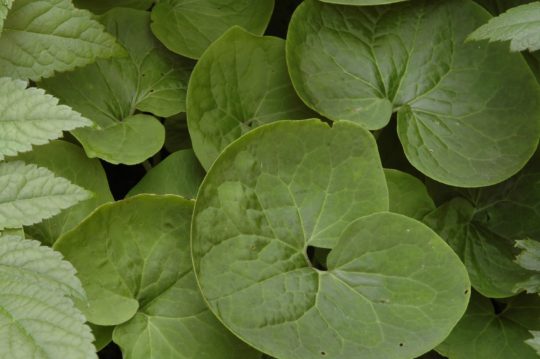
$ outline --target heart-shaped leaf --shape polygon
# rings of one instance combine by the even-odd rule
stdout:
[[[336,122],[332,128],[316,120],[282,121],[260,127],[243,136],[228,147],[214,163],[200,189],[194,213],[192,228],[192,250],[196,273],[201,290],[210,307],[226,326],[248,343],[274,357],[296,359],[331,358],[411,358],[428,351],[444,339],[465,311],[470,291],[466,270],[452,250],[431,230],[419,222],[401,215],[390,213],[369,214],[387,209],[387,191],[374,140],[366,129],[347,121]],[[327,268],[318,269],[311,265],[309,251],[314,247],[331,249],[326,262]]]

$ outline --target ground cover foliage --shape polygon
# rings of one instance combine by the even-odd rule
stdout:
[[[282,359],[535,358],[540,357],[540,131],[540,2],[521,0],[256,0],[0,0],[0,358],[27,359],[164,359]]]

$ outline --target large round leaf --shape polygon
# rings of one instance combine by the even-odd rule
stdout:
[[[192,253],[199,285],[210,307],[229,329],[251,345],[277,358],[297,359],[330,358],[410,358],[428,351],[445,338],[464,312],[469,294],[469,283],[465,269],[453,251],[432,231],[421,223],[398,214],[386,213],[368,214],[388,209],[386,185],[373,138],[367,130],[350,122],[340,120],[332,128],[315,120],[278,122],[257,128],[230,145],[214,163],[200,189],[192,223]],[[310,246],[331,248],[325,272],[311,266],[308,254]]]
[[[164,358],[199,359],[257,358],[260,354],[240,341],[227,331],[209,311],[199,293],[192,268],[189,247],[189,232],[193,203],[178,196],[139,195],[122,201],[102,206],[72,231],[61,237],[55,245],[76,268],[89,300],[89,307],[82,308],[91,323],[102,325],[119,325],[113,331],[113,340],[119,344],[126,359],[160,359]]]
[[[200,0],[196,1],[188,0],[160,0],[152,10],[152,30],[158,39],[164,43],[170,50],[187,57],[196,59],[200,57],[208,46],[232,26],[238,25],[254,33],[261,35],[266,28],[273,10],[274,0]]]
[[[397,113],[398,133],[408,159],[419,170],[437,181],[463,187],[479,187],[497,183],[516,173],[532,155],[537,145],[540,132],[540,89],[521,55],[508,53],[505,46],[483,43],[464,43],[466,36],[490,18],[481,7],[468,0],[432,1],[422,0],[382,7],[355,7],[324,4],[313,0],[306,0],[296,11],[290,25],[287,41],[287,59],[294,86],[306,104],[332,120],[346,119],[358,122],[370,129],[385,127],[393,113]]]
[[[59,98],[65,103],[95,122],[100,128],[87,128],[73,133],[83,145],[89,156],[101,158],[112,163],[135,164],[143,161],[157,152],[164,144],[164,130],[162,124],[153,116],[167,117],[185,111],[185,100],[191,63],[176,56],[163,47],[150,31],[150,16],[148,12],[123,8],[115,8],[99,19],[127,50],[129,56],[107,60],[100,60],[89,66],[42,81],[40,85]],[[148,113],[142,117],[136,111]]]
[[[195,153],[205,168],[209,168],[219,154],[228,144],[256,126],[279,120],[305,118],[311,118],[313,114],[300,100],[294,90],[288,74],[285,58],[285,41],[275,37],[262,37],[253,35],[238,27],[233,27],[211,45],[204,53],[195,67],[189,83],[187,102],[188,125]]]

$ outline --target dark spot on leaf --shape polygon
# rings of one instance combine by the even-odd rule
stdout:
[[[321,354],[320,352],[321,356],[326,356],[326,352],[322,351],[321,350]]]
[[[402,347],[405,345],[403,343],[399,343],[399,346]]]
[[[467,293],[469,292],[467,288],[464,292],[464,294],[469,294]]]

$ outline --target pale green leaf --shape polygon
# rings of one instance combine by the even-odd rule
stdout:
[[[274,5],[274,0],[237,0],[233,1],[227,0],[200,0],[196,1],[186,0],[160,0],[152,10],[152,31],[161,42],[172,51],[184,56],[195,59],[199,58],[208,46],[232,26],[238,25],[255,34],[262,35],[270,19]]]
[[[517,256],[516,261],[519,265],[536,273],[532,275],[526,281],[515,284],[517,289],[525,289],[529,293],[540,293],[540,242],[538,241],[527,239],[529,240],[522,240],[516,241],[516,247],[522,249],[522,252]]]
[[[194,150],[204,168],[208,169],[224,148],[243,134],[258,126],[279,120],[307,118],[313,117],[313,113],[304,105],[295,92],[289,77],[285,60],[285,41],[275,37],[262,37],[253,35],[238,27],[233,27],[213,43],[203,54],[195,67],[189,83],[187,105],[188,126]]]
[[[47,247],[41,246],[38,241],[25,240],[15,236],[0,236],[0,316],[0,357],[14,359],[55,359],[59,358],[82,359],[98,359],[92,342],[93,338],[89,328],[84,323],[86,318],[73,306],[72,295],[84,299],[84,292],[71,264],[63,260],[61,255]]]
[[[12,5],[13,1],[14,0],[4,0],[0,1],[0,34],[1,36],[4,21]]]
[[[504,13],[492,19],[486,24],[475,30],[468,38],[470,40],[510,41],[510,51],[522,51],[526,50],[533,51],[540,49],[540,2],[532,2],[532,3],[519,6],[510,9]]]
[[[26,164],[20,161],[0,163],[0,230],[7,228],[17,228],[34,224],[57,214],[62,210],[90,197],[90,193],[61,177],[57,177],[48,169]]]
[[[119,325],[114,330],[113,339],[121,348],[125,359],[151,359],[174,358],[205,359],[256,358],[259,354],[241,342],[225,329],[209,311],[199,293],[192,269],[189,246],[190,224],[194,203],[177,196],[138,195],[115,203],[102,206],[72,231],[63,236],[55,245],[76,268],[89,300],[89,307],[83,309],[90,322],[102,325]]]
[[[31,87],[27,89],[27,82],[0,76],[0,161],[6,156],[13,156],[20,152],[30,151],[33,145],[45,144],[51,140],[62,136],[62,132],[77,128],[92,125],[90,121],[68,107],[63,105],[58,105],[58,99],[46,94],[43,90]]]
[[[539,356],[540,356],[540,331],[531,331],[531,335],[532,333],[534,337],[535,338],[526,340],[526,343],[533,347],[536,351]]]
[[[196,274],[202,293],[212,310],[230,330],[248,343],[274,357],[291,359],[336,358],[411,358],[428,351],[444,339],[465,311],[470,291],[466,270],[452,250],[431,230],[419,222],[401,215],[386,212],[368,215],[388,208],[388,196],[383,173],[373,136],[362,127],[347,121],[337,121],[332,128],[317,120],[276,122],[256,128],[228,146],[211,168],[200,189],[195,207],[192,228],[192,252]],[[326,271],[312,266],[308,253],[313,249],[330,248]]]
[[[174,194],[191,199],[196,197],[198,189],[204,177],[205,173],[195,156],[192,150],[183,150],[171,154],[165,159],[147,173],[139,182],[139,183],[130,190],[127,196],[131,196],[142,193],[161,194]]]
[[[436,350],[450,359],[495,358],[538,359],[537,355],[532,348],[525,344],[525,340],[531,337],[529,330],[540,330],[540,297],[535,295],[521,296],[514,298],[508,302],[502,312],[496,313],[491,301],[476,294],[472,296],[466,313],[449,336]]]
[[[103,26],[91,18],[91,14],[84,10],[76,9],[70,0],[16,0],[4,23],[4,28],[0,38],[0,76],[7,76],[25,79],[37,80],[51,76],[56,72],[68,71],[93,62],[98,58],[107,58],[124,54],[123,49],[115,42],[115,38],[105,32]]]
[[[95,13],[103,13],[111,9],[116,7],[120,7],[133,8],[143,10],[147,10],[151,7],[155,0],[73,0],[74,5],[79,8],[87,9]]]
[[[75,227],[78,223],[100,205],[114,200],[110,191],[104,169],[97,159],[89,159],[80,147],[64,141],[54,141],[46,145],[41,146],[30,152],[19,155],[17,159],[46,168],[54,173],[85,189],[91,191],[94,195],[90,198],[75,205],[55,216],[30,227],[26,227],[26,231],[31,238],[39,240],[44,244],[52,245],[60,235]]]
[[[167,117],[185,111],[185,101],[191,62],[181,59],[164,48],[152,34],[149,27],[150,17],[148,12],[131,9],[118,8],[108,12],[101,19],[109,32],[117,36],[119,42],[128,49],[129,57],[100,60],[93,64],[69,73],[62,74],[43,81],[39,84],[58,97],[64,102],[98,124],[102,128],[77,131],[73,133],[83,145],[89,156],[101,158],[111,163],[138,164],[153,155],[164,145],[164,127],[148,114],[144,117],[134,116],[137,110],[158,116]]]
[[[392,169],[386,169],[384,170],[389,192],[389,210],[392,212],[402,214],[415,219],[420,220],[427,214],[435,209],[435,205],[428,193],[425,185],[417,178],[407,173]]]
[[[481,187],[501,182],[519,171],[533,154],[540,135],[540,87],[520,54],[510,54],[502,44],[464,43],[465,37],[489,18],[489,13],[469,0],[434,1],[428,0],[409,1],[389,6],[363,7],[330,5],[313,0],[306,0],[297,9],[292,19],[287,36],[287,60],[293,84],[306,104],[331,120],[352,120],[374,130],[387,126],[393,112],[397,114],[397,130],[407,158],[419,171],[442,183],[463,187]]]

